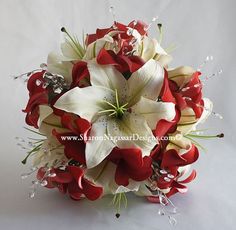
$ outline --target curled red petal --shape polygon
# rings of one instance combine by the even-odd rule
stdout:
[[[175,149],[171,149],[167,151],[163,154],[163,157],[161,165],[162,168],[168,167],[179,166],[186,165],[187,160],[178,154],[178,153]]]
[[[81,167],[75,166],[67,166],[68,171],[69,171],[74,178],[77,183],[79,188],[82,189],[83,189],[82,186],[82,181],[84,173],[83,169],[79,168]]]
[[[68,184],[68,192],[71,198],[75,200],[80,200],[82,195],[83,195],[82,191],[78,186],[78,185],[75,181],[73,182]]]
[[[180,156],[185,159],[186,163],[185,165],[187,164],[191,164],[195,162],[195,160],[196,162],[199,156],[199,153],[198,148],[194,145],[192,143],[192,146],[190,150],[186,153]],[[183,164],[182,166],[184,166]]]
[[[177,103],[176,102],[176,101],[171,91],[168,78],[168,73],[165,68],[164,80],[160,95],[160,96],[162,100],[162,101],[167,102]]]
[[[89,72],[87,67],[87,63],[83,61],[80,61],[75,64],[74,65],[72,71],[72,79],[71,88],[73,88],[80,85],[80,81],[85,78],[89,76]]]
[[[103,192],[103,188],[98,186],[96,186],[86,179],[83,179],[82,185],[83,189],[83,192],[86,197],[90,200],[92,200],[92,201],[97,199],[100,198]]]
[[[73,178],[71,174],[67,172],[63,172],[59,170],[57,170],[55,171],[56,175],[56,176],[52,178],[55,182],[60,183],[67,184],[65,183],[70,183],[73,179]]]

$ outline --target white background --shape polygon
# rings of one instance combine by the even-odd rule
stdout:
[[[0,229],[9,230],[20,229],[58,229],[97,229],[171,229],[167,219],[157,215],[158,205],[149,203],[143,198],[129,197],[129,208],[124,210],[120,219],[115,219],[113,208],[109,206],[110,198],[106,198],[93,203],[87,201],[75,202],[53,190],[40,189],[34,199],[28,199],[28,186],[31,180],[21,181],[20,173],[27,171],[28,167],[22,166],[20,162],[26,154],[16,146],[15,136],[27,137],[28,133],[23,129],[24,123],[24,115],[20,111],[25,106],[28,97],[25,85],[21,82],[12,80],[11,75],[18,74],[38,67],[40,63],[45,62],[49,51],[58,49],[61,38],[60,27],[64,26],[81,36],[83,30],[91,33],[98,27],[111,26],[112,18],[109,12],[108,2],[104,0],[34,0],[0,0],[0,103],[1,107],[0,118],[1,125],[0,142]],[[134,19],[141,19],[147,22],[151,21],[152,17],[158,15],[161,22],[164,26],[164,48],[175,42],[178,48],[173,52],[174,60],[171,66],[190,65],[196,68],[202,63],[207,55],[214,55],[214,61],[206,66],[203,74],[212,73],[223,68],[223,75],[207,82],[205,89],[205,95],[211,98],[215,105],[214,110],[224,116],[224,120],[220,120],[212,116],[206,124],[210,129],[210,133],[224,132],[226,136],[224,140],[213,140],[203,144],[209,149],[207,153],[202,152],[199,160],[194,166],[198,171],[198,177],[189,187],[189,192],[184,195],[176,195],[171,200],[178,206],[180,213],[177,217],[178,223],[175,229],[216,229],[235,229],[236,205],[235,191],[236,187],[235,173],[236,153],[234,148],[236,127],[235,118],[236,95],[235,90],[236,80],[235,46],[236,22],[236,2],[231,0],[115,0],[111,2],[115,5],[117,21],[127,23]],[[154,26],[151,35],[157,35]]]

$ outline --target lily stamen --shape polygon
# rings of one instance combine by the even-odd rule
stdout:
[[[112,109],[108,109],[97,112],[100,114],[107,113],[111,113],[108,115],[109,117],[116,116],[118,118],[122,118],[123,114],[124,116],[125,111],[127,111],[127,108],[124,108],[129,104],[127,103],[126,103],[121,106],[120,107],[119,97],[117,89],[115,89],[115,104],[113,104],[110,102],[105,100],[101,101],[103,102],[110,106],[111,108],[112,106]]]

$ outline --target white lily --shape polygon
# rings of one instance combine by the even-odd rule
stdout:
[[[58,74],[64,77],[67,82],[70,83],[72,79],[72,70],[74,62],[76,62],[82,59],[85,53],[85,50],[83,46],[82,46],[77,38],[72,36],[67,32],[65,28],[60,29],[66,34],[65,40],[66,41],[61,44],[60,49],[61,47],[61,53],[53,52],[52,52],[48,55],[47,64],[47,68],[50,73]]]
[[[86,143],[86,163],[88,168],[94,167],[104,160],[109,154],[115,146],[122,148],[136,147],[141,149],[143,156],[149,155],[154,146],[158,143],[151,131],[156,128],[156,123],[161,119],[172,120],[175,115],[174,103],[157,102],[158,97],[163,83],[164,71],[160,64],[154,60],[150,60],[138,70],[132,74],[130,78],[126,80],[123,75],[112,66],[102,66],[93,61],[88,62],[88,67],[90,75],[91,86],[83,88],[77,87],[69,91],[59,98],[54,106],[65,111],[74,113],[89,121],[92,125],[90,135],[95,137],[107,135],[112,138],[107,139],[101,138],[90,140]],[[129,140],[123,140],[113,141],[117,137],[129,137]],[[133,134],[143,138],[132,139]]]
[[[46,165],[49,167],[53,167],[55,163],[58,164],[58,162],[66,161],[68,160],[65,155],[64,152],[64,146],[61,145],[57,139],[52,133],[52,130],[55,129],[58,133],[68,132],[69,130],[62,127],[60,117],[54,114],[53,111],[50,106],[46,105],[40,105],[39,108],[39,119],[38,123],[39,129],[39,133],[40,133],[45,136],[45,140],[43,137],[42,140],[41,147],[33,156],[33,166],[42,167]]]
[[[186,135],[190,133],[191,131],[195,131],[197,127],[199,124],[203,124],[205,122],[212,112],[213,107],[213,103],[207,98],[203,98],[204,104],[203,111],[200,118],[197,119],[194,112],[192,108],[187,108],[183,110],[182,109],[181,116],[180,121],[179,121],[177,129],[180,132],[184,135]]]
[[[167,67],[169,63],[170,63],[172,59],[171,55],[170,55],[161,47],[159,43],[156,39],[152,39],[146,36],[144,36],[142,40],[139,44],[139,45],[136,49],[135,55],[136,55],[140,56],[143,60],[147,61],[153,58],[154,59],[160,63],[163,67]]]
[[[141,183],[140,182],[129,179],[129,184],[125,187],[121,185],[117,185],[115,181],[115,177],[116,165],[109,161],[104,160],[104,161],[95,167],[90,169],[87,169],[85,175],[86,173],[86,178],[98,185],[101,185],[103,188],[103,195],[109,194],[113,194],[125,192],[134,191],[138,191],[139,187]]]
[[[84,55],[83,60],[90,60],[96,57],[102,48],[107,48],[107,49],[111,48],[111,44],[112,45],[114,41],[112,37],[112,35],[115,33],[113,32],[110,33],[88,45],[88,46]]]

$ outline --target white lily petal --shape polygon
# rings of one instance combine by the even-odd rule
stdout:
[[[113,194],[120,193],[124,193],[132,191],[134,192],[138,191],[140,186],[140,182],[132,180],[133,179],[129,179],[129,183],[126,187],[124,186],[117,186],[117,184],[116,183],[110,184],[110,188]]]
[[[171,62],[173,58],[172,57],[172,56],[168,54],[166,55],[157,55],[154,59],[160,63],[163,67],[167,68],[169,63]]]
[[[87,50],[86,48],[86,52],[83,58],[83,60],[90,60],[96,57],[101,49],[106,46],[107,43],[113,43],[114,40],[113,39],[110,35],[106,34],[108,35],[106,35],[102,38],[98,39],[94,42],[88,45]]]
[[[180,155],[182,155],[189,151],[190,150],[192,146],[192,142],[181,134],[177,133],[176,135],[171,136],[171,141],[167,146],[167,150],[172,149],[173,149],[177,150]]]
[[[47,70],[51,73],[60,75],[64,77],[66,81],[70,83],[72,80],[72,68],[73,66],[71,62],[69,61],[64,61],[64,57],[61,55],[54,52],[52,52],[48,55],[47,64]]]
[[[119,148],[140,148],[142,151],[142,155],[144,156],[148,156],[153,148],[157,143],[157,141],[153,135],[151,130],[148,126],[147,123],[143,117],[135,114],[134,114],[127,113],[123,115],[122,120],[114,119],[112,119],[108,120],[108,125],[107,127],[108,135],[112,137],[117,137],[116,144]]]
[[[91,122],[92,120],[99,111],[103,110],[103,100],[110,101],[112,101],[114,97],[114,93],[112,90],[102,87],[91,86],[83,88],[76,87],[70,90],[59,98],[55,104],[54,107],[55,107],[62,110],[76,114],[87,120]]]
[[[143,60],[147,61],[151,59],[155,56],[156,52],[155,51],[155,44],[154,40],[149,37],[145,36],[142,41],[141,46],[140,54],[139,54]]]
[[[110,153],[115,146],[115,144],[110,140],[104,139],[104,136],[107,134],[106,117],[101,117],[95,122],[94,122],[91,128],[90,135],[90,139],[86,143],[86,147],[85,151],[86,161],[87,168],[92,168],[96,166],[104,160]]]
[[[142,37],[140,33],[135,29],[130,27],[127,27],[128,30],[132,35],[135,39],[136,41],[136,43],[140,44],[142,39]]]
[[[81,56],[78,52],[74,47],[74,44],[70,43],[72,42],[67,41],[61,44],[61,50],[64,57],[67,58],[68,61],[79,60],[81,59]]]
[[[181,111],[181,116],[179,121],[178,124],[177,130],[183,134],[187,134],[194,129],[194,128],[198,122],[199,119],[196,118],[195,113],[192,108],[187,108]]]
[[[167,55],[167,53],[161,46],[159,42],[155,39],[153,39],[153,40],[155,44],[155,52],[160,55]]]
[[[39,116],[38,123],[38,127],[40,127],[44,119],[46,119],[49,115],[53,113],[53,110],[50,106],[46,105],[39,105]]]
[[[86,178],[98,185],[102,186],[103,188],[103,194],[105,195],[114,193],[112,192],[110,188],[110,182],[111,184],[115,183],[114,177],[115,178],[116,165],[109,161],[104,160],[103,162],[102,162],[98,165],[92,168],[86,170],[85,174]]]
[[[156,61],[152,59],[147,62],[138,70],[132,74],[128,81],[129,91],[129,105],[131,106],[138,102],[141,96],[143,96],[150,99],[156,100],[158,97],[160,93],[163,82],[164,74],[164,70],[157,61]]]
[[[148,125],[153,131],[156,127],[156,125],[159,120],[164,119],[168,121],[170,121],[174,119],[175,115],[175,105],[172,103],[163,102],[159,102],[144,98],[145,97],[141,97],[141,100],[131,108],[134,113],[140,114],[144,117],[147,122]]]
[[[146,181],[142,181],[139,187],[139,190],[135,192],[135,195],[140,196],[153,196],[153,195],[149,189],[146,187],[151,185],[151,184],[147,179]]]
[[[172,56],[167,53],[160,45],[157,40],[154,39],[155,45],[155,50],[156,54],[154,58],[156,60],[164,67],[167,67],[168,65],[172,60]]]
[[[95,86],[102,86],[111,89],[115,91],[115,89],[117,90],[121,100],[121,98],[125,98],[128,90],[128,86],[127,81],[121,73],[112,66],[108,65],[104,66],[98,64],[93,60],[94,61],[89,61],[87,66],[90,74],[90,80],[92,85]]]
[[[103,194],[105,195],[110,194],[114,194],[122,192],[137,191],[139,188],[140,182],[137,182],[130,179],[129,181],[129,185],[126,187],[117,185],[115,181],[115,173],[117,166],[113,163],[109,161],[104,161],[100,163],[100,164],[93,168],[87,169],[85,175],[86,178],[98,185],[101,185],[103,188]]]
[[[55,135],[52,134],[52,130],[56,129],[55,130],[60,133],[64,133],[69,131],[68,129],[63,127],[61,123],[61,117],[52,113],[44,119],[39,127],[39,131],[40,133],[45,135],[48,139],[51,138],[55,138],[53,139],[57,140],[55,136]]]
[[[174,69],[168,70],[168,78],[171,80],[175,81],[177,84],[177,85],[181,87],[187,83],[188,83],[192,76],[192,75],[195,71],[192,67],[186,66],[181,66]]]

